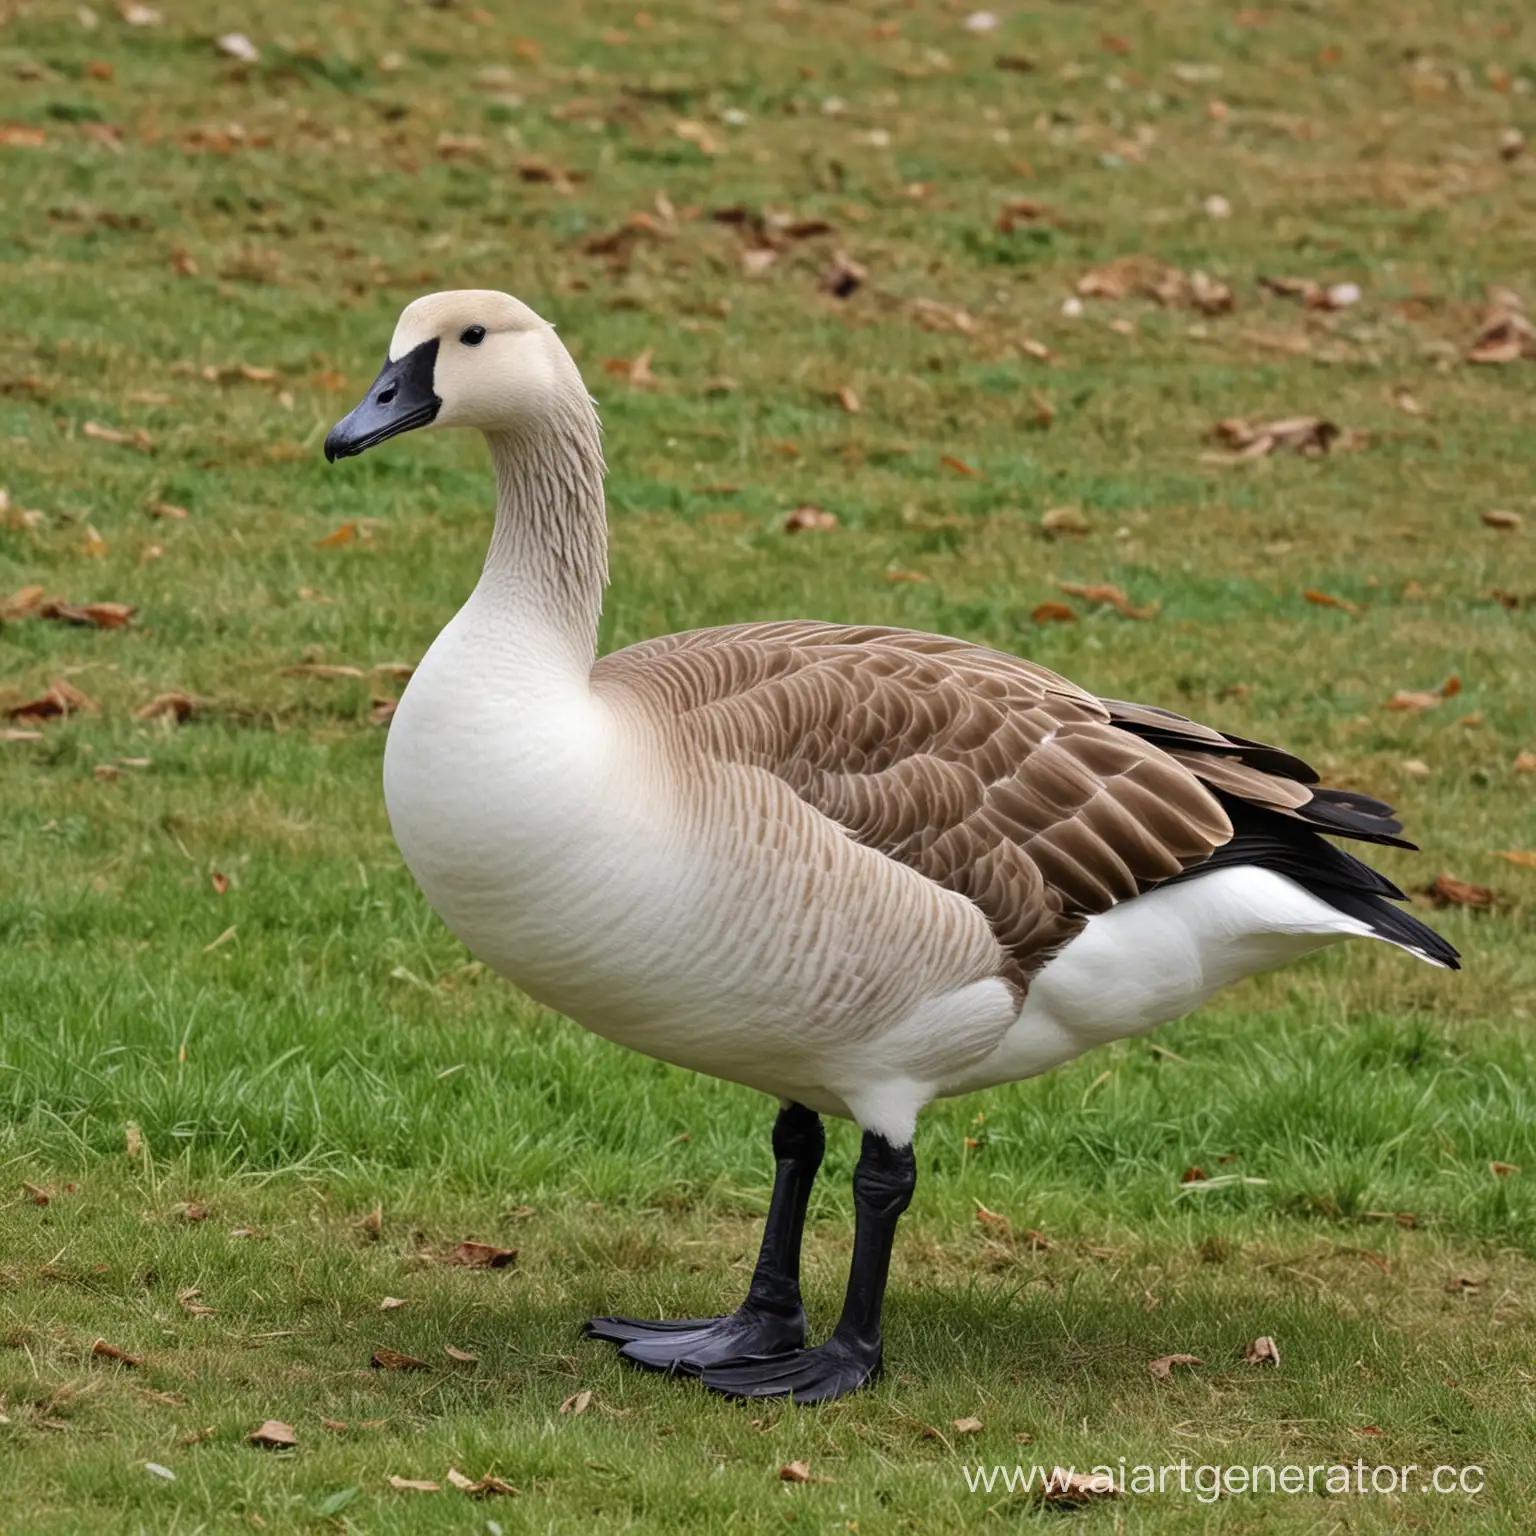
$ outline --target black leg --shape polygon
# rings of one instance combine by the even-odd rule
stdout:
[[[731,1397],[792,1396],[798,1404],[838,1398],[872,1381],[881,1370],[881,1312],[898,1218],[908,1207],[916,1182],[915,1157],[911,1145],[897,1148],[876,1133],[866,1132],[853,1182],[856,1216],[854,1248],[843,1315],[825,1344],[772,1357],[730,1361],[705,1369],[700,1375],[704,1386]]]
[[[799,1349],[805,1343],[806,1325],[800,1294],[801,1242],[810,1194],[824,1151],[825,1138],[819,1116],[796,1103],[781,1109],[773,1130],[776,1175],[759,1256],[745,1302],[733,1313],[717,1318],[656,1321],[611,1317],[594,1318],[585,1325],[588,1335],[621,1344],[620,1357],[641,1367],[694,1374],[719,1361]]]

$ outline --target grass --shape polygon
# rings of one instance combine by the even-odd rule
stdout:
[[[1534,874],[1496,855],[1536,847],[1532,646],[1536,563],[1530,363],[1466,365],[1488,289],[1527,282],[1536,253],[1533,153],[1500,157],[1500,134],[1532,124],[1536,37],[1521,5],[1049,5],[968,31],[965,4],[571,5],[505,22],[469,6],[163,5],[159,26],[1,0],[0,590],[136,604],[132,625],[101,631],[30,618],[0,626],[0,704],[69,680],[100,707],[0,745],[0,1523],[7,1531],[821,1529],[948,1531],[1054,1522],[1030,1497],[968,1493],[961,1463],[1438,1463],[1487,1469],[1478,1496],[1145,1495],[1070,1516],[1083,1531],[1517,1530],[1536,1499]],[[1434,914],[1467,961],[1453,977],[1364,945],[1240,986],[1194,1018],[1003,1091],[935,1107],[920,1130],[920,1189],[897,1248],[884,1383],[829,1410],[740,1409],[620,1367],[574,1328],[593,1311],[713,1311],[742,1289],[767,1193],[768,1106],[749,1093],[619,1054],[475,967],[412,889],[387,834],[372,713],[471,587],[488,530],[488,464],[470,438],[418,436],[329,472],[319,442],[372,376],[398,308],[422,290],[506,286],[558,321],[601,402],[608,438],[614,574],[603,644],[709,622],[801,614],[933,627],[1027,653],[1108,695],[1152,700],[1287,747],[1400,805],[1426,852],[1380,860],[1405,885],[1447,873],[1494,889],[1494,906]],[[1061,310],[1085,271],[1137,251],[1231,284],[1236,310],[1210,316],[1132,296]],[[852,1135],[837,1131],[812,1210],[807,1288],[817,1327],[836,1312],[849,1236]],[[1306,413],[1369,437],[1325,457],[1206,462],[1213,422]],[[709,216],[734,204],[828,222],[748,276],[742,228]],[[1033,622],[1060,582],[1113,582],[1158,614],[1139,622],[1075,598],[1076,623]],[[1358,283],[1361,303],[1329,313],[1261,293],[1260,274]],[[516,1483],[518,1499],[395,1491],[388,1477],[441,1480],[448,1466]],[[512,1270],[453,1270],[431,1261],[467,1236],[521,1250]],[[268,1416],[294,1425],[297,1449],[267,1454],[244,1440]],[[838,250],[868,271],[844,301],[819,291]],[[786,537],[783,516],[801,504],[834,511],[837,529]],[[168,691],[199,701],[181,727],[135,712]],[[1461,681],[1437,709],[1389,712],[1388,697]],[[1043,513],[1078,507],[1086,533],[1046,538]],[[212,41],[249,30],[262,58],[242,66]],[[380,1346],[426,1359],[425,1371],[369,1369]],[[1258,1334],[1279,1340],[1278,1371],[1241,1363]],[[999,210],[1026,198],[1049,212],[1003,234]],[[1204,1362],[1157,1382],[1146,1362],[1173,1352]],[[148,437],[144,449],[89,435],[86,422]],[[136,1369],[91,1354],[97,1337],[144,1360]],[[781,1482],[795,1459],[826,1482]],[[656,388],[628,380],[645,351]]]

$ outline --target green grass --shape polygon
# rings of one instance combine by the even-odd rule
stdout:
[[[32,618],[0,626],[0,705],[69,679],[101,708],[0,746],[0,1518],[4,1531],[831,1529],[873,1532],[1052,1525],[1060,1517],[1023,1496],[969,1494],[962,1463],[1480,1464],[1478,1496],[1146,1495],[1067,1517],[1082,1531],[1519,1530],[1536,1498],[1535,874],[1497,854],[1536,847],[1536,724],[1535,363],[1464,364],[1489,289],[1526,284],[1536,259],[1536,152],[1500,158],[1502,131],[1536,132],[1536,35],[1523,8],[1045,4],[968,32],[965,5],[662,3],[531,8],[510,25],[468,5],[165,5],[159,27],[0,0],[0,590],[136,604],[130,627],[100,632]],[[1413,887],[1444,871],[1495,889],[1492,910],[1434,913],[1467,962],[1453,977],[1364,945],[1237,987],[1190,1021],[926,1117],[888,1305],[888,1375],[876,1390],[823,1410],[741,1409],[620,1366],[575,1329],[593,1311],[714,1311],[742,1290],[767,1196],[770,1106],[748,1093],[620,1054],[475,967],[414,892],[387,835],[371,712],[470,590],[489,530],[489,466],[477,441],[429,434],[328,471],[319,442],[372,376],[398,309],[421,290],[505,286],[557,321],[601,402],[614,544],[605,647],[684,626],[795,614],[934,627],[1026,653],[1108,695],[1158,702],[1289,748],[1400,805],[1425,852],[1379,860]],[[1212,317],[1134,297],[1061,310],[1085,270],[1137,251],[1230,283],[1237,309]],[[1217,418],[1322,414],[1369,439],[1321,460],[1203,461]],[[835,1315],[850,1233],[851,1134],[835,1130],[806,1245],[813,1327]],[[748,277],[739,230],[708,215],[736,203],[831,223]],[[1060,582],[1115,582],[1158,615],[1138,623],[1074,599],[1078,623],[1032,623]],[[1363,302],[1329,314],[1261,294],[1259,274],[1358,282]],[[449,1466],[514,1482],[516,1500],[394,1491],[389,1476],[441,1480]],[[464,1272],[432,1261],[467,1236],[520,1249],[513,1270]],[[818,291],[836,250],[869,271],[846,301]],[[267,1416],[294,1424],[298,1449],[274,1455],[244,1443]],[[1420,715],[1384,703],[1455,675],[1461,692]],[[785,512],[808,503],[837,513],[835,531],[786,537]],[[200,702],[181,728],[134,714],[170,690]],[[221,56],[212,38],[239,28],[263,50],[254,68]],[[586,249],[642,212],[653,224],[617,256]],[[1086,535],[1045,538],[1044,511],[1082,508]],[[1004,235],[999,210],[1028,197],[1051,215]],[[425,1358],[424,1372],[369,1369],[380,1346]],[[85,422],[149,434],[147,452],[89,436]],[[1241,1363],[1258,1334],[1279,1340],[1278,1371]],[[630,388],[623,366],[649,348],[656,389]],[[1171,1352],[1203,1360],[1160,1383],[1145,1365]],[[324,681],[286,670],[317,660],[364,674]],[[97,1337],[144,1359],[136,1369],[91,1354]],[[778,1468],[802,1458],[824,1482],[782,1483]]]

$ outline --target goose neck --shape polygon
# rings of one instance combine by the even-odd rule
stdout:
[[[598,624],[607,576],[607,536],[603,484],[604,467],[595,414],[584,397],[551,421],[531,429],[487,433],[497,484],[496,522],[477,595],[524,651],[553,668],[578,670],[584,678],[596,657]]]

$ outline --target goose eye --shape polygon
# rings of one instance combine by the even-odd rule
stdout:
[[[485,326],[475,325],[462,332],[460,338],[461,343],[467,346],[479,346],[483,341],[487,333]]]

